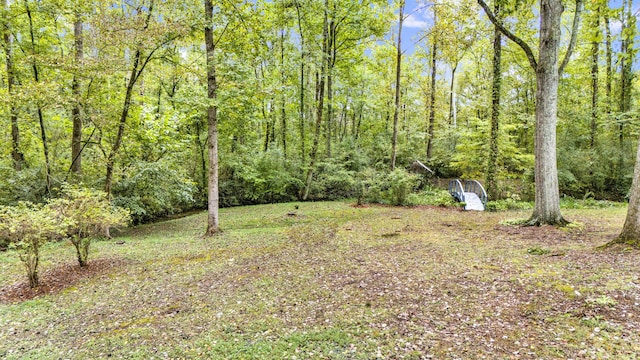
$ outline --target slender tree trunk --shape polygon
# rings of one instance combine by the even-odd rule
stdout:
[[[561,31],[561,16],[564,9],[560,0],[542,0],[540,12],[541,23],[540,28],[539,58],[536,71],[537,86],[536,93],[536,105],[535,166],[535,207],[531,218],[529,222],[534,225],[545,224],[565,224],[566,220],[562,217],[560,209],[556,151],[556,134],[559,69],[558,53]]]
[[[326,134],[326,149],[328,159],[332,156],[331,146],[333,133],[334,122],[333,115],[333,70],[335,65],[336,55],[336,24],[334,20],[330,18],[328,28],[329,33],[328,38],[328,57],[329,55],[327,74],[327,99]],[[335,2],[334,4],[334,14],[335,12]]]
[[[16,171],[21,171],[24,163],[24,156],[20,149],[20,135],[18,123],[17,108],[13,92],[16,81],[13,63],[13,37],[11,33],[11,28],[9,24],[9,20],[5,19],[3,35],[5,54],[5,61],[7,77],[7,88],[10,102],[9,107],[11,128],[12,144],[12,153],[13,166]],[[9,12],[9,0],[4,0],[4,7],[5,11]]]
[[[396,165],[397,147],[398,125],[398,120],[400,104],[401,68],[402,55],[401,42],[402,27],[404,19],[404,11],[405,1],[401,0],[400,5],[398,21],[398,34],[397,43],[396,66],[395,93],[395,101],[393,123],[392,148],[391,161],[391,171],[395,170]]]
[[[83,57],[83,23],[80,13],[76,13],[76,19],[74,25],[75,47],[75,53],[76,71],[74,74],[72,82],[72,90],[74,101],[72,112],[73,125],[71,150],[71,171],[79,176],[82,171],[82,160],[81,156],[82,148],[82,139],[83,119],[81,113],[81,102],[79,72],[82,65]]]
[[[287,131],[286,106],[286,94],[284,90],[285,88],[285,81],[284,42],[284,30],[281,30],[281,37],[280,42],[281,52],[280,56],[281,64],[281,74],[280,72],[282,92],[281,90],[281,123],[282,127],[281,129],[282,145],[283,153],[285,160],[287,157],[287,143],[286,139]]]
[[[107,158],[105,182],[105,186],[104,190],[107,194],[111,193],[112,182],[115,163],[115,158],[121,146],[124,134],[125,127],[130,108],[133,89],[139,74],[139,66],[141,55],[141,51],[137,49],[134,56],[129,78],[127,84],[123,107],[120,116],[118,129],[115,140],[109,153]]]
[[[41,138],[43,146],[43,151],[45,163],[46,181],[46,188],[47,194],[51,194],[51,174],[48,144],[42,109],[38,100],[36,103],[36,110],[41,132]],[[25,0],[24,3],[25,8],[29,22],[29,29],[31,44],[31,50],[33,59],[31,64],[34,76],[35,84],[39,83],[39,72],[36,60],[36,49],[33,20],[32,14],[27,1]]]
[[[612,44],[610,25],[610,21],[608,11],[604,11],[604,19],[605,27],[604,25],[605,35],[605,46],[606,68],[606,77],[605,92],[606,102],[605,104],[606,108],[605,110],[607,114],[610,114],[612,109],[611,105],[612,85]]]
[[[600,23],[600,12],[598,7],[594,16],[594,22],[593,26],[594,34],[594,40],[592,41],[591,64],[591,87],[592,91],[591,112],[590,137],[590,150],[595,150],[596,145],[597,127],[599,114],[598,107],[598,103],[599,57],[599,53]]]
[[[295,4],[297,12],[298,25],[300,40],[300,77],[299,100],[299,119],[300,141],[300,150],[301,162],[303,165],[306,161],[305,142],[306,137],[305,132],[305,61],[306,63],[305,54],[305,39],[302,27],[302,18],[300,10],[300,4],[296,0]]]
[[[501,56],[502,46],[501,42],[502,38],[500,30],[496,27],[494,28],[493,51],[493,76],[491,97],[492,102],[489,141],[489,152],[486,178],[487,190],[489,197],[496,199],[498,196],[498,189],[496,181],[496,176],[498,164],[498,138],[499,124],[502,74],[501,73]],[[494,6],[494,10],[497,18],[501,19],[500,8],[497,2]]]
[[[453,127],[457,127],[456,120],[455,122],[454,105],[454,96],[455,76],[455,72],[456,74],[458,64],[456,63],[452,68],[450,85],[449,102],[449,111],[448,120],[449,124],[455,126]]]
[[[323,113],[324,101],[324,92],[328,58],[329,57],[328,38],[328,15],[327,11],[328,7],[328,0],[325,0],[325,7],[323,25],[322,50],[321,73],[317,79],[317,87],[316,96],[317,104],[315,130],[314,138],[310,155],[310,163],[307,171],[304,194],[301,199],[306,200],[309,194],[316,160],[319,143]]]
[[[429,110],[429,115],[427,129],[427,146],[426,153],[427,161],[431,160],[432,156],[433,140],[434,139],[435,107],[436,80],[437,64],[436,56],[437,50],[437,38],[434,36],[433,41],[431,59],[430,91],[429,104],[428,106]]]
[[[220,232],[219,223],[219,202],[218,179],[218,140],[217,117],[217,107],[216,103],[217,95],[217,85],[215,59],[215,45],[213,39],[213,8],[211,0],[204,0],[205,12],[205,19],[206,23],[204,32],[205,37],[207,73],[208,96],[209,102],[207,114],[208,124],[208,156],[209,160],[208,179],[208,218],[206,236],[211,236]]]
[[[139,44],[134,55],[129,78],[127,84],[122,110],[120,116],[117,134],[111,149],[107,157],[106,165],[105,186],[105,192],[110,196],[111,191],[115,162],[115,158],[122,144],[126,123],[131,104],[133,91],[135,85],[146,65],[151,57],[151,53],[141,64],[142,52]],[[152,15],[154,2],[151,1],[145,21],[144,30],[148,29]]]

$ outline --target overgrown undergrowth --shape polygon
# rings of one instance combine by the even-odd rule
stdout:
[[[116,239],[95,243],[94,271],[65,284],[62,278],[51,292],[26,300],[6,295],[24,281],[21,265],[10,252],[0,253],[0,358],[120,358],[321,359],[422,358],[448,359],[489,358],[592,358],[633,359],[640,350],[640,283],[637,270],[640,253],[622,247],[595,250],[618,234],[624,218],[624,209],[565,210],[565,217],[582,225],[561,229],[550,227],[531,228],[502,225],[507,218],[525,218],[526,212],[479,213],[431,207],[404,208],[375,206],[357,208],[345,203],[299,203],[223,209],[221,215],[223,235],[204,240],[205,214],[133,228]],[[48,245],[42,252],[44,281],[75,262],[66,243]]]

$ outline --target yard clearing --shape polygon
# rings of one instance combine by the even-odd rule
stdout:
[[[356,207],[344,202],[318,202],[241,207],[221,210],[222,235],[203,240],[206,213],[134,228],[112,240],[94,243],[87,270],[78,268],[72,244],[54,242],[43,249],[41,268],[43,287],[37,291],[28,291],[23,266],[12,251],[0,253],[0,358],[77,359],[99,358],[326,359],[636,359],[640,351],[640,252],[621,246],[597,250],[620,232],[627,209],[563,210],[565,217],[575,223],[566,228],[509,226],[505,220],[528,217],[529,212],[469,212],[435,207]]]

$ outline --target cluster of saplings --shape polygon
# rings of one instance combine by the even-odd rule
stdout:
[[[130,220],[129,212],[124,209],[112,206],[106,194],[95,190],[73,186],[64,186],[61,191],[61,197],[50,200],[43,204],[36,204],[28,202],[21,202],[14,206],[0,206],[0,239],[8,244],[9,248],[15,250],[26,269],[31,288],[38,287],[38,267],[40,260],[40,248],[49,241],[68,239],[75,246],[78,262],[81,267],[86,266],[92,240],[105,236],[108,232],[109,227],[120,226],[125,226]]]

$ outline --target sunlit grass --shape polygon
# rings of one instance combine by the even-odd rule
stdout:
[[[480,213],[441,208],[353,207],[348,202],[283,204],[222,209],[221,216],[222,235],[203,239],[206,217],[204,213],[127,230],[114,240],[95,242],[90,259],[119,259],[121,265],[74,284],[57,293],[11,304],[0,304],[0,358],[142,358],[301,359],[312,358],[359,359],[402,357],[465,358],[558,358],[571,357],[630,358],[640,350],[638,297],[640,284],[637,273],[638,252],[595,249],[617,234],[624,218],[624,209],[566,210],[564,216],[581,224],[567,229],[501,226],[505,219],[526,218],[527,211]],[[41,268],[44,272],[75,261],[72,247],[64,242],[45,246]],[[23,268],[11,251],[0,254],[1,288],[24,280]],[[529,249],[545,249],[534,255]]]

